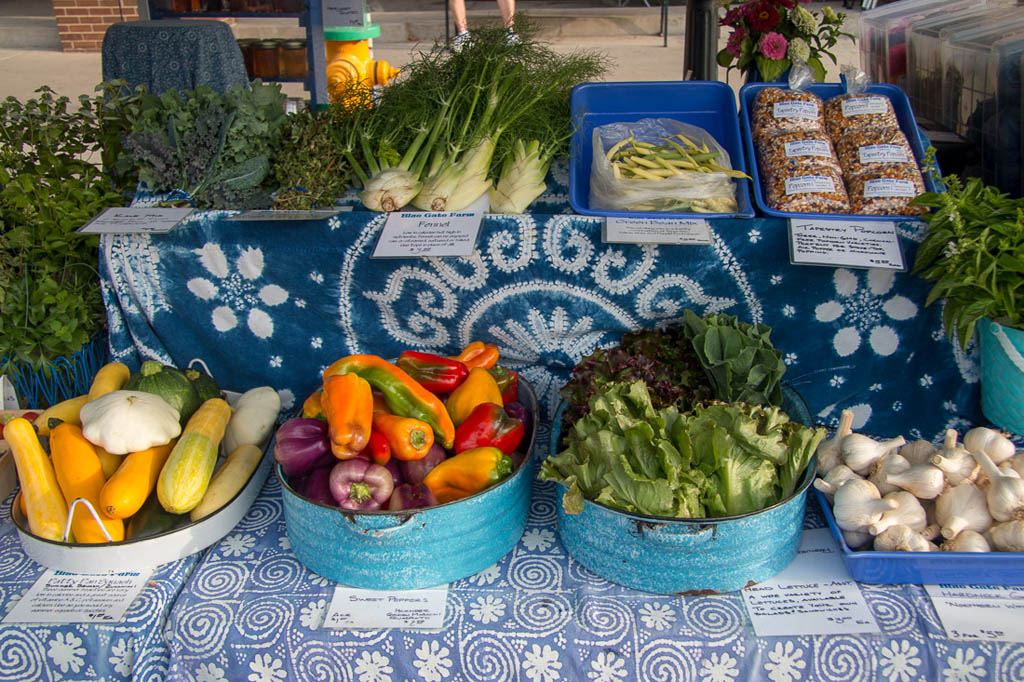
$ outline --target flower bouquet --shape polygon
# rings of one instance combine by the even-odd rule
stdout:
[[[795,60],[806,61],[817,81],[823,81],[826,74],[822,54],[837,63],[835,55],[829,51],[843,36],[853,41],[855,36],[841,30],[846,16],[826,5],[820,14],[805,9],[801,4],[806,0],[750,0],[741,4],[725,5],[726,11],[719,23],[731,29],[726,45],[717,55],[718,64],[730,69],[735,67],[746,73],[749,81],[755,69],[761,80],[772,81],[782,76]]]

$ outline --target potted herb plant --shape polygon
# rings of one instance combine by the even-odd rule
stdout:
[[[66,97],[58,97],[46,86],[37,91],[38,97],[22,102],[11,96],[0,102],[0,242],[0,374],[6,375],[29,408],[44,406],[88,385],[87,368],[95,370],[106,355],[105,316],[97,272],[97,236],[77,234],[76,230],[105,208],[128,203],[122,188],[135,182],[121,175],[121,186],[103,169],[102,158],[115,158],[123,128],[132,117],[136,94],[122,93],[116,84],[107,84],[95,98],[83,94],[76,106]]]
[[[943,323],[948,337],[957,340],[965,351],[978,329],[981,369],[981,400],[983,414],[1001,429],[1024,434],[1024,198],[1012,198],[977,178],[961,181],[957,176],[945,176],[945,193],[926,193],[914,199],[913,204],[934,209],[923,217],[928,223],[926,235],[916,254],[913,271],[933,283],[925,305],[944,299]]]
[[[844,36],[854,41],[854,36],[841,30],[847,16],[826,5],[820,15],[803,7],[803,0],[750,0],[746,2],[726,3],[726,12],[718,23],[730,29],[726,45],[717,55],[717,61],[723,67],[740,69],[747,81],[778,81],[790,67],[794,59],[806,62],[811,69],[816,81],[824,81],[826,74],[823,57],[827,57],[836,65],[836,57],[830,50]]]

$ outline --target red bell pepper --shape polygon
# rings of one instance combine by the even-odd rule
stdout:
[[[382,465],[387,464],[391,457],[391,447],[389,442],[385,436],[376,429],[372,429],[367,447],[364,451],[370,461]]]
[[[468,418],[458,426],[455,433],[454,452],[458,454],[466,450],[483,447],[495,447],[507,455],[515,450],[522,441],[525,433],[525,426],[523,422],[508,415],[502,406],[492,403],[480,403],[470,414]]]
[[[395,364],[402,369],[425,388],[434,393],[451,393],[467,376],[469,371],[465,364],[458,360],[426,352],[410,351],[403,351],[396,360]]]
[[[495,379],[501,392],[503,403],[518,402],[518,385],[519,377],[518,373],[514,371],[499,365],[496,365],[488,370]]]

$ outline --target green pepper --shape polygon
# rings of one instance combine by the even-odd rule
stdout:
[[[435,434],[436,441],[448,450],[452,447],[454,439],[454,425],[443,402],[398,366],[376,355],[361,354],[347,356],[337,360],[324,371],[324,378],[337,374],[354,373],[361,377],[382,393],[390,411],[396,415],[418,419],[429,424]]]
[[[502,366],[496,365],[488,370],[494,378],[501,392],[503,403],[518,402],[518,385],[519,377],[518,373]]]

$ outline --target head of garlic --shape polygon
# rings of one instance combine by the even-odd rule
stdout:
[[[840,530],[844,541],[850,549],[855,550],[867,549],[871,547],[873,542],[874,536],[865,531],[855,530]]]
[[[967,449],[956,443],[957,434],[954,429],[947,429],[942,449],[933,454],[929,462],[942,470],[945,474],[947,483],[951,485],[958,485],[966,481],[972,481],[977,478],[980,468],[976,461]]]
[[[973,530],[964,530],[956,535],[953,539],[944,541],[940,547],[940,551],[955,552],[974,552],[978,553],[989,552],[993,549],[983,535]]]
[[[932,499],[938,496],[946,485],[944,472],[936,466],[929,464],[918,464],[899,472],[887,474],[884,478],[884,482],[898,487],[911,493],[915,496],[922,499]]]
[[[841,412],[839,424],[833,436],[822,441],[816,450],[816,471],[818,475],[824,477],[836,466],[843,463],[840,445],[843,438],[850,434],[854,415],[853,410],[845,409]]]
[[[964,435],[963,444],[971,453],[983,452],[997,465],[1013,456],[1016,452],[1016,448],[1012,441],[997,431],[986,427],[976,427],[971,429]]]
[[[900,490],[884,495],[882,499],[894,501],[898,504],[894,509],[884,512],[879,520],[868,527],[868,533],[877,536],[890,527],[896,525],[904,525],[919,533],[923,532],[928,525],[927,516],[925,511],[916,497],[905,491]]]
[[[942,536],[948,540],[967,530],[982,533],[992,526],[993,520],[989,512],[985,494],[970,482],[946,488],[936,499],[935,508],[936,521],[941,527]]]
[[[989,512],[995,521],[1005,521],[1024,520],[1024,480],[1010,473],[1000,470],[985,452],[980,451],[974,452],[974,456],[989,480],[985,493]]]
[[[874,537],[873,546],[876,551],[916,551],[920,552],[937,551],[938,547],[922,536],[919,532],[901,524],[895,524]]]
[[[897,507],[898,503],[892,500],[882,500],[879,492],[873,484],[866,480],[858,478],[844,481],[835,492],[833,500],[833,513],[837,525],[844,530],[853,530],[864,531],[871,525],[879,521],[883,513]]]
[[[831,504],[835,491],[844,481],[861,477],[848,467],[842,464],[838,464],[830,469],[822,478],[816,478],[813,484],[815,488],[822,492]]]
[[[905,444],[905,439],[901,436],[885,441],[877,441],[862,434],[851,433],[841,440],[840,446],[844,463],[856,472],[862,475],[866,475],[874,463],[883,456]]]
[[[999,465],[1000,468],[1005,471],[1007,467],[1016,472],[1019,477],[1024,477],[1024,451],[1016,454],[1012,457],[1006,460]]]
[[[894,451],[890,451],[875,462],[871,467],[868,478],[878,489],[883,496],[901,489],[897,486],[886,482],[886,476],[904,471],[911,466],[910,462]]]
[[[918,464],[928,462],[932,455],[936,453],[937,449],[931,442],[924,440],[916,440],[906,444],[899,449],[899,454],[912,464]]]
[[[1024,552],[1024,521],[1018,520],[1014,520],[997,524],[992,527],[987,534],[988,539],[995,550],[1005,552]]]

